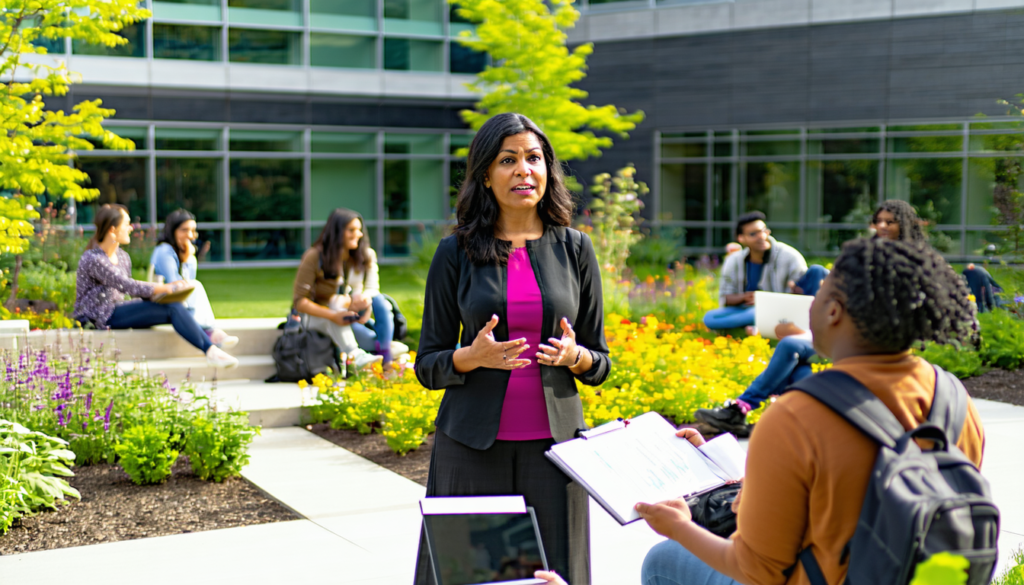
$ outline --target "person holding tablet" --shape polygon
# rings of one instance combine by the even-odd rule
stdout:
[[[490,118],[479,130],[469,147],[466,178],[459,192],[454,233],[441,241],[428,272],[421,337],[414,370],[425,388],[445,391],[436,422],[437,429],[427,484],[427,496],[524,495],[527,505],[535,508],[550,567],[566,575],[570,554],[568,478],[543,455],[553,443],[571,439],[585,424],[576,382],[597,386],[607,378],[611,366],[604,334],[600,270],[590,237],[570,227],[573,203],[549,139],[531,120],[519,114],[507,113]],[[422,538],[415,583],[431,583],[427,550]]]
[[[153,301],[162,296],[178,292],[183,287],[184,281],[162,284],[156,284],[134,280],[131,276],[131,259],[119,246],[129,244],[132,230],[131,222],[126,207],[118,204],[106,204],[96,210],[95,219],[96,230],[80,260],[76,278],[77,285],[74,318],[84,323],[90,323],[99,329],[147,328],[158,324],[171,323],[177,333],[198,349],[205,353],[209,365],[216,367],[236,367],[239,361],[213,344],[184,304],[179,302],[163,304]],[[123,298],[127,295],[139,298],[127,301]]]

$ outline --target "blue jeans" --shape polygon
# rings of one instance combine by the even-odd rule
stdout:
[[[371,304],[374,318],[365,325],[358,323],[352,324],[352,330],[361,349],[370,352],[390,351],[390,344],[393,339],[394,331],[394,321],[392,308],[390,304],[383,296],[378,294],[372,298]]]
[[[748,387],[739,398],[755,409],[771,395],[781,395],[788,385],[811,375],[812,371],[807,361],[816,354],[812,341],[800,337],[790,336],[780,340],[766,368]]]
[[[716,330],[720,330],[736,328],[748,326],[753,326],[755,322],[755,310],[754,306],[729,306],[711,310],[706,313],[704,317],[704,322],[708,329]]]
[[[804,295],[812,296],[816,295],[821,283],[829,273],[829,270],[819,265],[811,265],[801,278],[794,284],[802,290]]]
[[[205,353],[212,344],[209,338],[183,303],[160,304],[149,301],[143,301],[118,305],[107,322],[107,326],[112,329],[147,328],[160,324],[171,323],[175,331],[191,344]]]
[[[649,551],[644,560],[641,575],[641,585],[739,585],[736,581],[714,570],[675,541],[667,540],[656,545]]]

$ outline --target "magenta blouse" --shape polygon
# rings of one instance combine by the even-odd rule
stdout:
[[[497,440],[522,441],[552,438],[549,424],[540,371],[535,355],[539,350],[541,328],[543,319],[542,298],[526,247],[514,249],[508,261],[507,295],[507,322],[510,340],[524,338],[530,348],[520,356],[531,360],[530,365],[512,371],[502,408]]]

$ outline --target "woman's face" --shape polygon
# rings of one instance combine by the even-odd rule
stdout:
[[[343,233],[342,240],[344,249],[349,250],[354,250],[359,247],[359,243],[363,236],[362,225],[361,220],[357,218],[352,220],[346,227]]]
[[[500,151],[488,168],[485,186],[491,189],[502,212],[536,208],[545,193],[547,177],[547,169],[541,142],[535,134],[527,131],[505,138]]]
[[[877,214],[875,222],[871,226],[879,237],[891,240],[898,240],[900,236],[900,227],[893,213],[886,210],[882,210]]]
[[[193,220],[187,220],[179,225],[175,231],[174,236],[178,249],[187,251],[189,243],[197,239],[197,223]]]
[[[111,228],[109,234],[111,234],[119,245],[126,245],[130,243],[130,238],[133,228],[129,217],[126,212],[122,211],[122,218],[119,225]]]

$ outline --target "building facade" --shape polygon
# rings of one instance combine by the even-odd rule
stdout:
[[[581,180],[634,163],[652,190],[647,202],[648,226],[694,253],[715,252],[732,239],[732,219],[754,207],[767,213],[777,236],[811,253],[834,253],[840,243],[861,228],[873,205],[884,198],[903,198],[915,204],[934,226],[934,241],[951,256],[971,257],[998,235],[992,223],[993,192],[1019,186],[1024,133],[998,102],[1024,90],[1024,0],[744,0],[704,3],[588,2],[569,42],[595,42],[584,87],[593,102],[646,111],[646,122],[601,157],[571,165]],[[199,0],[192,2],[152,2],[153,18],[123,31],[129,44],[112,49],[67,42],[48,47],[84,77],[67,98],[51,98],[48,105],[66,109],[82,99],[98,98],[118,112],[110,127],[138,144],[134,152],[82,151],[78,161],[105,202],[124,202],[141,224],[158,224],[169,211],[184,206],[197,215],[203,239],[211,242],[210,264],[228,265],[294,264],[333,208],[343,205],[361,211],[382,261],[400,261],[423,229],[450,217],[452,186],[458,184],[464,164],[454,153],[471,139],[457,112],[475,100],[464,86],[486,64],[485,56],[463,49],[452,37],[469,28],[440,0]],[[91,223],[92,204],[76,209],[79,224]]]

